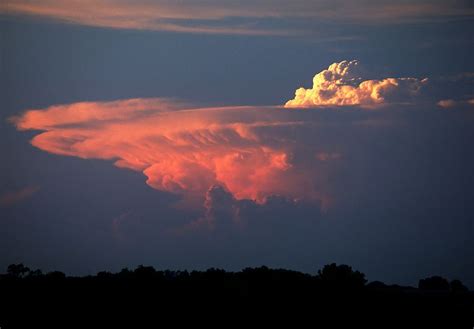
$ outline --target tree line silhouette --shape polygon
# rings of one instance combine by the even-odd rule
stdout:
[[[51,326],[56,318],[53,310],[80,320],[92,316],[101,318],[111,310],[120,314],[136,314],[151,308],[162,319],[175,312],[182,313],[174,321],[186,321],[184,314],[214,310],[209,315],[216,320],[215,310],[221,309],[220,314],[232,314],[235,309],[241,310],[241,316],[233,321],[239,321],[251,316],[279,324],[280,318],[292,319],[293,323],[317,316],[319,322],[330,321],[338,326],[361,324],[388,327],[392,324],[397,326],[414,325],[418,327],[474,328],[474,294],[459,280],[450,281],[437,275],[419,280],[418,287],[387,285],[379,281],[367,283],[366,275],[347,266],[333,263],[325,266],[313,275],[285,269],[273,269],[266,267],[246,268],[236,273],[214,268],[203,271],[185,271],[157,270],[153,267],[140,265],[133,270],[126,268],[117,273],[103,271],[93,275],[80,277],[68,276],[58,271],[43,273],[40,269],[33,270],[22,264],[10,264],[5,274],[0,275],[0,291],[2,298],[0,325],[2,329],[17,324],[24,325],[31,320]],[[78,311],[84,318],[77,317]]]

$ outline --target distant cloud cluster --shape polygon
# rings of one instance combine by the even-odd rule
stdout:
[[[324,70],[314,76],[313,81],[313,87],[310,89],[300,88],[295,91],[295,98],[286,102],[285,107],[289,108],[296,107],[339,106],[361,105],[374,106],[397,102],[402,102],[417,95],[420,90],[428,81],[427,79],[409,78],[387,78],[379,80],[364,80],[359,61],[355,60],[334,63]]]

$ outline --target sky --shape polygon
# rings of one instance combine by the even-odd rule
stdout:
[[[370,281],[416,285],[419,279],[436,274],[461,281],[474,288],[474,155],[471,144],[474,139],[474,7],[471,1],[308,1],[261,1],[70,0],[5,0],[0,5],[0,149],[3,154],[0,167],[0,269],[21,262],[31,267],[82,275],[144,264],[160,269],[203,269],[215,267],[231,270],[263,265],[314,273],[324,265],[332,262],[348,264],[365,273]]]

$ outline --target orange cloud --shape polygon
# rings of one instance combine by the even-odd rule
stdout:
[[[223,19],[230,17],[250,17],[274,16],[275,13],[262,14],[254,12],[250,6],[231,6],[218,3],[197,3],[193,1],[183,1],[177,2],[164,0],[152,1],[118,1],[96,0],[71,0],[67,1],[55,0],[32,1],[24,0],[6,0],[0,7],[0,13],[35,16],[43,17],[81,25],[121,29],[131,29],[188,33],[219,34],[264,35],[287,35],[288,31],[274,30],[268,30],[256,27],[252,24],[224,24]]]
[[[443,108],[451,108],[456,106],[457,105],[456,101],[455,101],[451,99],[447,99],[445,100],[441,100],[436,104],[439,106]]]
[[[9,119],[20,130],[47,130],[50,128],[68,125],[76,125],[113,120],[121,120],[130,119],[144,115],[148,112],[163,111],[168,111],[185,107],[185,105],[171,100],[160,98],[149,98],[145,99],[131,99],[118,101],[104,102],[82,102],[66,105],[57,105],[49,107],[47,110],[31,110],[20,116],[15,116]]]
[[[269,17],[274,20],[292,18],[296,20],[307,19],[334,20],[383,23],[437,19],[444,17],[451,19],[457,16],[469,16],[474,14],[471,7],[455,1],[439,1],[416,3],[394,3],[389,0],[366,3],[351,1],[340,1],[336,3],[326,0],[316,2],[308,0],[295,1],[277,0],[270,1],[262,0],[244,0],[237,3],[229,1],[204,1],[184,0],[180,1],[158,0],[122,0],[118,1],[100,0],[44,0],[40,1],[18,0],[5,0],[0,3],[0,13],[4,14],[37,16],[82,25],[112,28],[169,31],[191,33],[235,34],[256,35],[289,35],[288,31],[258,28],[255,23]],[[250,19],[250,23],[234,24],[225,19],[235,17]]]
[[[315,75],[313,79],[313,87],[310,89],[300,88],[295,91],[295,98],[286,102],[285,107],[289,108],[325,106],[347,106],[358,105],[375,106],[404,100],[408,97],[416,95],[422,86],[427,83],[427,79],[407,78],[387,78],[380,80],[363,80],[359,61],[354,60],[350,61],[343,61],[339,63],[334,63],[325,70]]]
[[[191,109],[186,105],[164,99],[133,99],[109,102],[86,102],[55,106],[44,109],[27,111],[22,115],[10,119],[19,130],[29,129],[42,131],[31,140],[32,145],[47,152],[83,158],[113,160],[116,166],[142,172],[147,178],[147,184],[153,188],[190,197],[203,197],[208,189],[214,185],[223,185],[238,199],[252,199],[260,202],[270,195],[279,194],[293,198],[322,199],[321,191],[314,185],[318,170],[304,170],[293,162],[294,142],[284,141],[272,131],[304,123],[287,119],[288,111],[272,108],[233,107]]]
[[[1,195],[0,196],[0,206],[3,207],[7,207],[13,205],[26,199],[30,197],[39,190],[39,186],[29,186],[19,190],[8,192]]]
[[[474,105],[474,99],[463,100],[445,99],[440,101],[436,104],[440,107],[445,109],[458,108],[465,108]]]

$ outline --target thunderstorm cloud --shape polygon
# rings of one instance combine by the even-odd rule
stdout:
[[[297,89],[295,93],[295,98],[286,102],[285,107],[311,107],[332,105],[333,106],[348,106],[357,105],[376,106],[390,103],[401,102],[417,95],[422,87],[428,82],[428,79],[408,78],[386,78],[378,80],[374,79],[367,80],[363,78],[363,70],[361,70],[359,61],[355,60],[349,61],[345,61],[334,63],[324,70],[314,76],[313,81],[313,87],[309,89],[301,88]]]
[[[112,160],[115,166],[143,173],[149,186],[155,189],[178,195],[190,204],[201,204],[210,209],[207,217],[215,217],[220,211],[212,200],[221,196],[231,204],[231,211],[239,213],[242,207],[241,200],[248,200],[263,205],[277,196],[296,204],[301,201],[320,204],[323,211],[331,207],[344,193],[340,172],[357,166],[357,159],[371,149],[371,143],[388,134],[407,136],[406,130],[396,133],[397,127],[404,127],[398,114],[388,115],[392,108],[405,108],[400,99],[415,98],[428,80],[413,78],[388,78],[377,80],[363,80],[364,73],[357,61],[342,61],[315,75],[313,89],[297,89],[295,99],[288,101],[285,106],[257,106],[202,107],[166,98],[144,98],[99,102],[83,102],[52,106],[42,109],[32,109],[10,119],[19,130],[35,130],[40,131],[31,141],[31,145],[50,153],[87,159]],[[325,109],[309,111],[286,108],[321,107]],[[350,104],[350,111],[331,111]],[[366,107],[372,108],[386,105],[375,111],[367,111]],[[439,106],[452,105],[448,102],[440,102]]]

